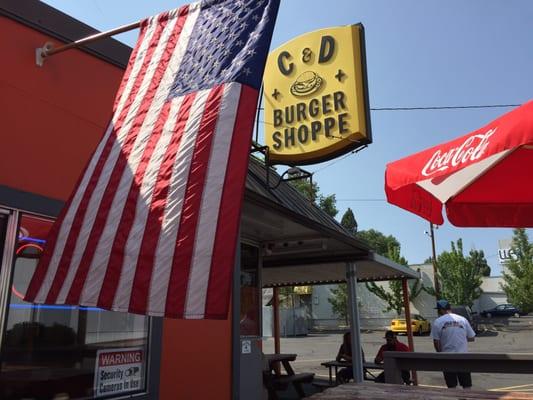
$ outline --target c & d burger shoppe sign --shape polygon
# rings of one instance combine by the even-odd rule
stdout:
[[[268,147],[271,162],[285,164],[308,164],[327,160],[372,142],[371,135],[365,60],[364,37],[364,27],[360,24],[348,26],[324,29],[308,33],[292,40],[270,53],[266,65],[264,83],[265,107],[265,141]]]

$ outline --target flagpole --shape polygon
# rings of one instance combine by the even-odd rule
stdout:
[[[55,47],[52,43],[48,42],[41,48],[36,48],[36,61],[39,66],[42,66],[44,59],[50,56],[63,52],[72,48],[76,48],[89,43],[108,37],[135,29],[140,27],[141,21],[136,22],[121,26],[104,32],[100,32],[65,45]]]

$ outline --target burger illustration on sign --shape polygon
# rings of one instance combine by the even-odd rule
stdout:
[[[317,73],[310,71],[305,71],[297,77],[295,82],[291,85],[290,89],[291,93],[295,96],[301,97],[309,95],[317,91],[321,87],[323,80]]]

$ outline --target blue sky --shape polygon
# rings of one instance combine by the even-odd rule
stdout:
[[[533,0],[451,0],[444,2],[415,0],[337,0],[329,1],[307,0],[282,0],[272,44],[272,49],[301,34],[318,29],[361,22],[365,28],[370,104],[371,108],[513,104],[521,104],[533,98]],[[374,143],[361,152],[342,159],[306,167],[309,171],[317,171],[314,178],[324,194],[336,194],[340,217],[349,206],[354,212],[361,229],[375,229],[398,238],[402,246],[402,254],[412,263],[420,263],[431,254],[431,242],[424,233],[429,227],[425,220],[386,203],[383,187],[386,163],[475,130],[512,108],[486,108],[482,109],[423,111],[371,111],[371,118]],[[188,1],[150,0],[46,0],[48,4],[100,30],[107,30],[184,4]],[[497,253],[499,239],[511,237],[511,229],[456,228],[446,223],[436,231],[437,252],[449,249],[450,241],[462,238],[466,250],[473,248],[484,251],[495,276],[499,273]],[[115,37],[130,45],[134,44],[138,33],[132,32]],[[506,190],[503,182],[493,190]]]

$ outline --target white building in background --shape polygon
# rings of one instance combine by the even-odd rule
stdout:
[[[318,285],[312,287],[311,291],[299,296],[295,303],[297,307],[280,310],[280,336],[291,336],[304,335],[311,331],[347,329],[346,321],[337,318],[328,299],[332,296],[331,290],[337,287],[337,285]],[[381,299],[367,289],[365,283],[359,283],[357,289],[361,328],[370,330],[379,329],[387,329],[392,319],[397,317],[395,310],[386,312],[387,304]],[[484,277],[481,287],[482,291],[482,296],[473,303],[472,311],[479,312],[492,308],[499,304],[508,303],[507,298],[501,287],[503,277]],[[435,308],[436,298],[422,290],[419,295],[411,303],[411,314],[418,314],[431,321],[438,317]],[[264,297],[263,318],[263,336],[272,336],[272,307],[265,305],[271,297],[271,291]],[[420,270],[423,285],[427,287],[434,287],[434,277],[432,264],[410,265],[414,270]],[[385,287],[390,284],[385,281],[376,283]]]
[[[472,306],[473,311],[479,312],[493,308],[500,304],[508,303],[507,297],[501,286],[504,282],[501,276],[495,277],[484,277],[483,282],[481,286],[482,293],[479,299],[475,300],[473,307]]]
[[[359,283],[357,287],[361,329],[383,329],[389,326],[391,319],[398,317],[395,311],[386,311],[387,303],[368,290],[365,283]],[[331,289],[336,287],[336,285],[325,285],[313,287],[313,303],[312,312],[314,329],[331,329],[345,325],[345,321],[340,321],[334,313],[328,300],[331,295]],[[421,291],[411,304],[411,314],[419,314],[431,321],[438,317],[434,309],[435,305],[435,297],[430,295],[426,291]],[[433,287],[433,268],[431,264],[424,264],[422,265],[412,265],[411,268],[420,270],[424,286],[429,287]],[[385,281],[376,283],[387,288],[389,283]]]
[[[504,272],[506,272],[506,265],[510,260],[518,258],[517,257],[512,248],[512,239],[508,238],[506,239],[502,239],[498,241],[498,260],[501,266],[501,274],[503,275]]]

